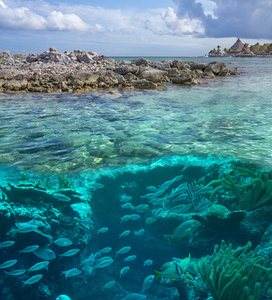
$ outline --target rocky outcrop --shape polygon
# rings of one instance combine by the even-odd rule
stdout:
[[[218,76],[224,76],[235,75],[236,71],[228,70],[223,62],[202,63],[188,62],[183,62],[179,60],[153,61],[141,58],[130,61],[124,60],[116,61],[111,58],[105,59],[105,57],[94,52],[77,50],[62,53],[51,47],[49,50],[37,55],[32,53],[26,56],[22,55],[13,55],[8,51],[0,52],[0,91],[4,92],[9,91],[16,92],[20,91],[37,92],[76,92],[87,91],[91,89],[133,88],[140,89],[164,89],[167,87],[162,83],[169,83],[187,86],[202,83],[200,79],[212,79]]]
[[[136,88],[141,89],[156,89],[157,85],[154,83],[145,79],[138,79],[140,80],[136,80],[132,81],[132,85]]]
[[[154,69],[150,69],[148,70],[144,70],[144,71],[140,73],[140,78],[145,79],[154,83],[165,82],[169,81],[169,78],[167,78],[168,72],[166,71]]]
[[[5,50],[7,51],[0,52],[0,63],[6,63],[11,64],[11,65],[15,63],[15,61],[9,50]]]

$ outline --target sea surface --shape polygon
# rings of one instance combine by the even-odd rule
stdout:
[[[159,270],[164,263],[171,262],[173,257],[183,259],[190,257],[200,258],[213,253],[213,246],[224,240],[237,246],[244,246],[249,240],[229,234],[223,235],[213,235],[198,240],[189,234],[191,227],[178,239],[167,238],[181,223],[192,219],[191,215],[204,213],[214,201],[232,210],[240,209],[254,211],[255,207],[245,208],[235,204],[235,198],[227,188],[224,195],[215,195],[215,201],[210,196],[216,186],[209,187],[209,183],[230,174],[237,178],[237,166],[249,171],[239,183],[247,184],[253,177],[271,176],[272,160],[272,58],[216,58],[224,62],[229,69],[238,69],[240,75],[206,80],[207,84],[188,87],[166,84],[167,89],[163,91],[116,90],[115,95],[106,91],[91,91],[85,94],[44,94],[0,93],[0,159],[2,202],[0,206],[1,221],[0,240],[0,264],[10,260],[17,260],[17,266],[0,269],[1,299],[13,300],[36,299],[55,299],[60,295],[67,295],[73,300],[104,299],[208,299],[210,293],[206,289],[200,298],[184,283],[176,272],[170,279],[154,271]],[[9,275],[3,271],[25,270],[40,261],[50,261],[48,272],[44,269],[31,273]],[[18,255],[18,251],[31,245],[37,245],[45,251],[52,251],[57,258],[39,257],[31,251]],[[155,61],[180,59],[184,61],[211,62],[214,58],[200,57],[146,57]],[[60,238],[68,238],[73,244],[65,247],[52,242]],[[18,231],[21,223],[35,226],[32,230],[22,233]],[[188,205],[179,211],[172,216],[169,211],[179,205]],[[142,286],[146,276],[156,276],[156,280],[152,277],[150,286]],[[75,248],[78,252],[66,255],[59,260],[59,255]],[[13,240],[14,245],[1,247],[1,242]],[[131,247],[127,253],[115,253],[123,247]],[[131,60],[136,57],[113,57],[117,60]],[[108,254],[100,251],[106,247],[112,248]],[[153,260],[152,265],[143,266],[147,259]],[[130,231],[128,235],[120,236],[126,230]],[[93,260],[87,263],[81,263],[88,258]],[[260,243],[260,239],[255,241],[255,246]],[[58,300],[69,300],[60,296]],[[37,274],[43,277],[31,278]],[[106,265],[96,267],[101,262]],[[126,260],[129,255],[136,255]]]

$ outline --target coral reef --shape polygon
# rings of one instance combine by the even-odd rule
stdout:
[[[187,274],[188,283],[192,284],[197,287],[206,288],[211,294],[214,300],[244,299],[249,300],[257,299],[262,293],[268,289],[272,281],[272,277],[271,273],[272,269],[268,264],[268,258],[258,255],[259,246],[252,250],[251,249],[252,245],[250,241],[244,246],[233,250],[231,244],[226,245],[223,239],[220,247],[215,245],[213,255],[201,258],[195,265],[195,271],[201,276],[201,282],[199,283],[194,279],[192,275]]]
[[[232,175],[229,173],[225,173],[224,177],[221,179],[211,181],[206,187],[217,185],[210,193],[210,199],[212,202],[220,190],[225,190],[230,191],[235,196],[234,199],[235,203],[232,205],[232,209],[251,211],[262,206],[272,205],[272,180],[269,176],[269,173],[258,170],[255,172],[248,169],[235,166],[234,169],[236,172]]]

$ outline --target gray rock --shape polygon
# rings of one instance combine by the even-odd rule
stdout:
[[[220,62],[211,62],[211,64],[210,62],[206,68],[205,68],[204,72],[210,72],[210,71],[214,73],[215,75],[219,75],[218,74],[226,69],[226,65],[224,63]]]
[[[37,55],[33,53],[29,54],[26,58],[26,61],[29,63],[33,63],[37,61],[38,61]]]
[[[38,54],[37,60],[44,60],[48,59],[49,61],[49,57],[48,56],[49,52],[48,51],[44,51],[44,52],[39,55]]]
[[[91,63],[93,61],[92,56],[86,53],[86,52],[82,52],[84,53],[81,53],[77,55],[76,56],[79,62]]]
[[[54,51],[49,51],[48,56],[49,60],[55,62],[60,63],[69,64],[71,61],[70,57],[60,52]]]
[[[214,73],[211,71],[206,71],[206,69],[201,77],[205,79],[214,79],[216,77]]]
[[[121,75],[125,75],[129,73],[136,74],[138,72],[139,68],[137,66],[131,65],[123,65],[125,66],[121,66],[114,69],[114,73],[115,72]]]
[[[72,78],[68,76],[66,79],[71,80],[71,79],[73,80],[77,79],[84,82],[88,85],[92,85],[96,83],[100,75],[99,73],[82,72],[79,73],[75,75],[77,76],[72,77]]]
[[[208,64],[209,63],[194,63],[191,65],[191,69],[194,70],[201,70],[203,71],[207,68]]]
[[[124,78],[129,81],[136,80],[137,80],[137,76],[136,76],[131,73],[129,73],[125,75]]]
[[[157,85],[154,83],[145,79],[138,79],[140,80],[135,80],[130,83],[136,88],[141,89],[156,89]]]
[[[172,63],[168,61],[163,61],[165,62],[153,62],[149,64],[151,67],[156,69],[163,70],[167,69],[172,67]]]
[[[144,71],[140,74],[140,78],[148,80],[154,83],[162,82],[163,81],[167,81],[166,77],[168,73],[167,71],[159,70],[155,69],[152,69]]]
[[[4,85],[3,83],[3,87],[5,90],[14,91],[18,91],[26,89],[28,85],[28,83],[26,79],[22,79],[24,80],[13,80],[7,81]]]
[[[173,77],[178,77],[176,76],[180,75],[180,73],[178,69],[176,68],[172,68],[165,70],[169,73],[168,74],[167,73],[168,77],[172,78]]]
[[[171,67],[176,68],[179,70],[185,69],[184,68],[184,63],[180,60],[174,60],[173,62],[173,66]]]
[[[14,59],[9,50],[5,50],[5,51],[0,52],[0,62],[6,64],[11,64],[13,65],[15,63]]]
[[[137,66],[146,65],[148,65],[151,61],[144,58],[138,58],[140,59],[136,59],[131,62]]]
[[[187,84],[191,82],[192,80],[192,76],[190,74],[184,73],[176,77],[173,77],[172,79],[172,83],[177,84],[182,84],[186,83]]]

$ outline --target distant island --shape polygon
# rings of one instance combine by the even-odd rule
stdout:
[[[221,52],[221,46],[219,45],[218,44],[217,49],[213,49],[209,52],[208,56],[211,57],[230,57],[228,56],[235,57],[254,57],[258,56],[265,57],[272,57],[272,43],[266,43],[262,45],[261,46],[258,42],[254,45],[249,46],[249,44],[248,43],[244,43],[238,38],[237,40],[229,49],[225,48]]]

